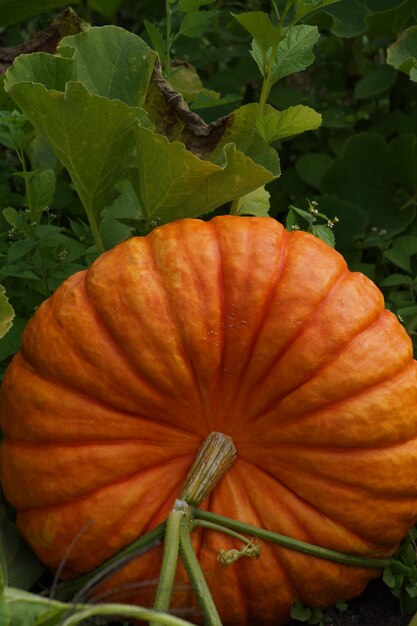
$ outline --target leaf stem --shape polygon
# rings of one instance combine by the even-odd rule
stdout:
[[[240,196],[236,198],[231,202],[231,205],[229,213],[232,215],[239,215],[239,206],[241,198]]]
[[[212,522],[204,520],[197,519],[193,519],[192,524],[193,528],[197,527],[201,527],[216,531],[221,532],[228,535],[233,537],[246,544],[250,542],[248,538],[241,534],[231,529],[219,524]]]
[[[169,514],[166,526],[163,557],[156,596],[154,603],[154,609],[158,611],[165,611],[169,610],[177,566],[179,551],[180,523],[188,506],[187,504],[184,510],[183,501],[177,499],[173,509]],[[152,626],[158,626],[160,622],[152,622]]]
[[[170,1],[166,0],[166,55],[165,74],[165,78],[169,78],[171,67],[170,54],[171,56],[171,12]]]
[[[264,70],[263,82],[260,97],[259,104],[258,119],[262,119],[264,115],[264,111],[267,100],[268,99],[271,87],[271,75],[277,49],[282,39],[282,32],[286,15],[294,3],[294,0],[287,0],[287,1],[277,24],[277,33],[276,40],[271,49],[269,59],[267,66]],[[276,9],[275,3],[274,5],[275,11]]]
[[[108,603],[97,605],[91,605],[83,603],[68,604],[48,598],[44,598],[29,592],[5,586],[3,601],[6,608],[15,606],[26,606],[28,614],[34,609],[38,618],[38,623],[58,623],[58,619],[61,626],[74,626],[84,619],[99,615],[107,616],[112,615],[130,617],[149,622],[157,617],[162,626],[193,626],[190,622],[168,614],[157,614],[154,610],[126,604]]]
[[[218,525],[233,529],[280,545],[312,556],[339,563],[356,567],[379,569],[383,569],[391,563],[391,559],[364,557],[352,555],[318,546],[267,530],[263,529],[229,518],[195,508],[193,508],[192,513],[194,518],[213,522]]]
[[[57,591],[56,596],[57,600],[66,600],[72,597],[86,586],[90,587],[92,581],[97,584],[112,573],[119,566],[121,561],[127,562],[137,557],[160,542],[165,532],[165,528],[166,522],[160,524],[128,545],[112,557],[93,570],[75,579],[61,584]]]
[[[192,545],[190,533],[190,522],[185,515],[181,521],[180,530],[180,550],[183,563],[205,618],[204,623],[208,626],[222,626],[221,620],[212,596]]]
[[[84,205],[86,212],[91,231],[98,253],[101,254],[105,252],[104,246],[94,214],[94,212],[90,202],[89,202]]]

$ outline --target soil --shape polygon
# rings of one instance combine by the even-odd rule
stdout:
[[[377,580],[370,583],[365,591],[361,596],[354,600],[349,601],[347,610],[342,612],[335,609],[329,609],[325,615],[331,618],[329,622],[325,622],[326,626],[407,626],[411,620],[412,616],[401,616],[400,611],[399,602],[391,593],[381,580]],[[292,621],[289,626],[301,626],[301,621]]]

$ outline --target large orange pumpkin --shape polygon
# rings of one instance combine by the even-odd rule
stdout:
[[[130,239],[100,257],[89,270],[72,276],[39,309],[25,332],[22,348],[7,371],[1,391],[1,481],[7,498],[18,510],[18,528],[42,560],[56,569],[76,535],[63,572],[66,578],[88,571],[167,517],[202,441],[213,430],[232,436],[239,457],[203,505],[208,510],[322,546],[359,555],[390,556],[417,518],[417,368],[408,336],[393,314],[385,310],[381,292],[363,274],[350,272],[341,256],[314,237],[302,232],[289,233],[273,219],[226,216],[209,221],[184,220],[158,228],[147,237]],[[285,624],[295,597],[307,605],[322,607],[359,593],[377,572],[332,563],[262,542],[260,559],[243,559],[227,568],[215,560],[219,551],[236,543],[222,534],[206,530],[196,536],[200,561],[225,625]],[[154,550],[126,567],[107,586],[156,579],[161,560]],[[189,603],[192,597],[181,589],[175,603]],[[129,600],[143,601],[140,589]]]

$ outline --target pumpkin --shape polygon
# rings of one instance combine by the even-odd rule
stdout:
[[[225,216],[206,222],[188,219],[161,226],[145,237],[133,238],[102,255],[89,270],[72,275],[38,310],[25,331],[22,347],[7,371],[1,390],[1,480],[7,499],[16,507],[18,528],[40,558],[54,570],[65,557],[63,578],[71,578],[90,570],[166,518],[206,435],[216,430],[232,437],[238,457],[201,508],[324,547],[349,553],[376,557],[391,556],[417,518],[417,368],[408,336],[394,315],[384,309],[383,295],[365,275],[349,272],[342,256],[311,235],[300,231],[288,233],[275,219]],[[227,568],[216,559],[219,552],[236,544],[230,537],[205,529],[193,534],[199,559],[225,626],[287,624],[290,608],[297,597],[306,605],[324,607],[359,594],[378,571],[336,564],[262,541],[260,559],[243,559]],[[122,599],[142,603],[159,572],[161,549],[157,548],[124,567],[101,590],[142,581],[133,591],[126,591]],[[180,585],[175,604],[191,606],[192,594]]]

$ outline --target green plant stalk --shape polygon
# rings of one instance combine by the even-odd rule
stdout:
[[[170,1],[166,0],[166,55],[165,74],[165,78],[169,78],[170,73],[171,69],[171,62],[170,58],[171,52],[171,14]]]
[[[206,626],[223,626],[212,596],[208,586],[191,542],[190,529],[190,520],[184,515],[180,525],[180,551],[183,563],[203,613],[205,620],[204,622]]]
[[[247,545],[250,541],[247,537],[231,529],[213,522],[198,519],[194,519],[191,523],[193,529],[197,527],[201,527],[220,532],[233,537],[237,539]]]
[[[36,233],[36,239],[38,243],[39,253],[41,264],[41,268],[43,275],[45,290],[45,296],[48,297],[51,292],[49,286],[47,269],[45,265],[45,260],[42,253],[39,236]],[[30,185],[26,175],[24,177],[25,195],[30,217],[31,224],[36,223],[35,216],[33,210],[32,200],[30,190]],[[26,163],[23,148],[15,149],[18,157],[24,174],[27,174]]]
[[[100,255],[105,252],[104,246],[94,214],[93,209],[90,202],[83,202],[86,213],[96,247]]]
[[[115,567],[119,564],[120,560],[139,551],[144,551],[155,542],[161,540],[165,532],[165,522],[163,522],[127,546],[112,557],[93,570],[79,577],[64,583],[58,588],[55,597],[59,600],[66,600],[70,598],[86,585],[94,578],[100,574],[104,577],[114,571]]]
[[[34,220],[33,210],[31,197],[30,190],[30,186],[28,181],[27,176],[24,176],[25,196],[26,196],[27,206],[29,210],[30,218],[31,222],[35,221]],[[26,164],[24,155],[23,148],[19,148],[21,149],[16,149],[17,155],[19,159],[22,169],[23,174],[27,174]]]
[[[239,196],[232,201],[229,213],[232,215],[239,215],[239,204],[241,197]]]
[[[348,554],[318,546],[267,530],[263,529],[229,518],[195,508],[193,507],[192,512],[193,517],[198,520],[210,521],[221,527],[231,528],[239,532],[251,535],[282,546],[288,548],[316,557],[350,566],[374,569],[383,569],[391,563],[391,559],[381,558],[362,557]]]
[[[26,605],[29,616],[32,607],[38,617],[33,623],[40,623],[43,616],[46,624],[45,616],[61,618],[60,626],[72,626],[79,623],[84,619],[99,615],[107,616],[111,615],[134,618],[150,622],[157,617],[160,624],[164,626],[193,626],[190,622],[168,614],[157,614],[151,609],[124,604],[110,603],[105,603],[98,605],[94,605],[82,603],[68,604],[55,600],[40,597],[34,594],[10,587],[5,587],[3,599],[6,607],[10,608],[13,618],[13,605]]]
[[[263,82],[260,96],[259,105],[258,119],[262,119],[266,103],[270,93],[271,85],[270,86],[272,69],[277,49],[282,39],[282,31],[285,18],[288,12],[294,3],[294,0],[287,0],[277,26],[277,36],[276,41],[272,47],[271,52],[266,71],[263,77]]]
[[[172,511],[169,514],[166,526],[163,556],[156,596],[154,603],[154,609],[158,611],[166,611],[169,609],[177,566],[179,551],[180,525],[181,521],[184,516],[184,508],[177,503],[182,503],[182,500],[177,500]],[[158,626],[160,622],[153,622],[151,626]]]

